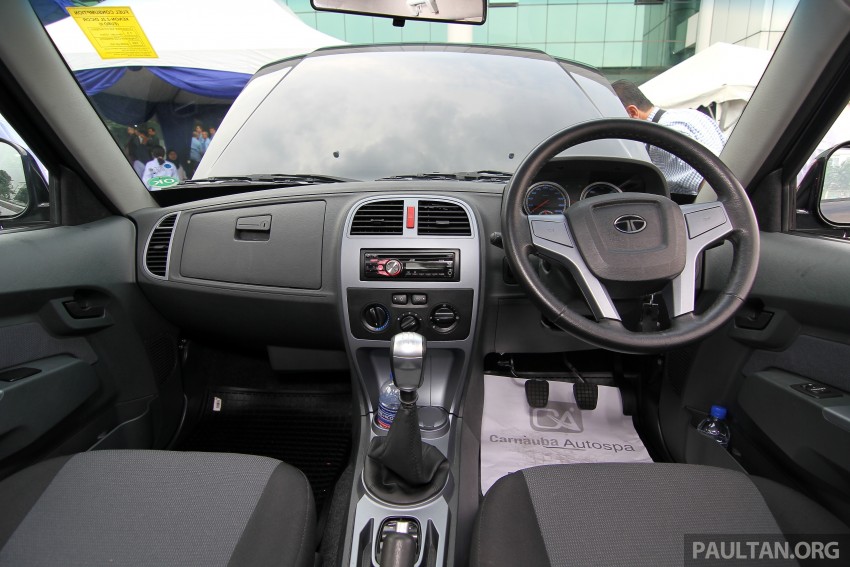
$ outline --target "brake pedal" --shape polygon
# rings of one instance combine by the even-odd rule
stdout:
[[[528,379],[525,383],[525,391],[528,404],[533,408],[543,408],[548,404],[549,394],[549,385],[548,381],[540,379]]]
[[[580,409],[585,410],[595,410],[597,406],[599,393],[598,385],[585,382],[577,382],[572,385],[576,402]]]

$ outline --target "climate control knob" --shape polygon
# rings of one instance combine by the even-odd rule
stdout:
[[[387,274],[389,276],[393,277],[398,275],[402,272],[403,268],[403,264],[399,260],[395,259],[391,259],[386,261],[384,265],[384,270]]]
[[[440,304],[431,312],[430,319],[432,325],[437,331],[444,332],[450,332],[457,324],[459,318],[458,314],[452,306],[448,304]]]
[[[364,325],[369,331],[376,332],[380,332],[385,330],[388,328],[390,321],[390,314],[387,308],[380,304],[372,304],[363,309],[362,316],[362,321]]]
[[[399,317],[399,326],[401,331],[408,332],[413,332],[418,330],[421,326],[421,320],[419,316],[413,313],[405,313]]]

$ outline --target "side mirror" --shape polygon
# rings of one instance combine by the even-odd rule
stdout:
[[[8,140],[0,139],[0,228],[7,228],[50,220],[49,197],[47,185],[36,161],[26,149]]]
[[[486,0],[311,0],[311,5],[315,10],[392,18],[395,26],[402,27],[406,20],[478,25],[484,24],[486,17]]]
[[[833,225],[844,226],[850,226],[850,141],[834,147],[824,154],[824,166],[819,188],[818,209],[821,217],[827,222]]]

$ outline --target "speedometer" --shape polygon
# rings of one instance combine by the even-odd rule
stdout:
[[[549,182],[539,182],[531,186],[527,191],[524,206],[526,213],[533,215],[562,214],[570,204],[568,195],[565,189],[557,183]]]
[[[582,200],[596,196],[612,194],[616,193],[620,193],[623,191],[618,186],[608,182],[598,181],[590,184],[583,189],[580,198]]]

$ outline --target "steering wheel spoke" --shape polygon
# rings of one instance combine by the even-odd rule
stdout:
[[[733,227],[723,203],[715,200],[715,202],[687,205],[681,207],[687,230],[687,242],[685,267],[681,274],[672,281],[665,295],[665,299],[671,308],[671,317],[675,318],[693,312],[695,305],[696,275],[698,255],[712,244],[722,239],[732,231]]]
[[[587,302],[597,321],[607,320],[620,321],[620,316],[607,290],[600,280],[592,274],[575,245],[570,229],[563,215],[529,215],[528,220],[533,244],[538,254],[567,268],[573,276],[582,291]]]

